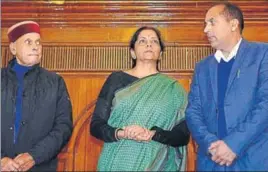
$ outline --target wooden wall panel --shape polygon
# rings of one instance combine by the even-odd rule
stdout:
[[[90,136],[89,131],[89,123],[95,104],[99,91],[103,84],[108,74],[96,73],[82,73],[84,74],[76,73],[59,73],[63,76],[68,88],[72,103],[73,107],[74,119],[74,129],[72,137],[67,147],[67,151],[60,154],[58,158],[62,161],[66,159],[65,166],[58,166],[59,171],[65,170],[66,171],[91,171],[95,169],[98,156],[101,148],[102,142],[98,141]]]
[[[60,28],[47,28],[45,27],[41,28],[42,40],[43,44],[52,45],[86,45],[90,43],[116,43],[114,44],[121,43],[128,44],[132,35],[138,26],[132,27],[109,27],[101,28],[97,27],[83,28],[76,27]],[[163,39],[167,43],[174,43],[180,45],[185,44],[208,45],[207,39],[203,31],[204,27],[202,22],[202,24],[194,25],[196,24],[191,25],[179,24],[178,26],[162,27],[156,27],[161,31]],[[256,24],[247,22],[243,33],[244,38],[251,41],[257,41],[268,42],[267,23],[262,23]],[[4,45],[8,44],[7,32],[7,28],[1,27],[1,36],[2,44]]]
[[[159,28],[167,42],[200,43],[207,44],[207,40],[203,32],[203,23],[206,10],[213,4],[220,1],[206,0],[208,1],[201,0],[197,1],[189,0],[173,1],[175,0],[155,1],[140,0],[134,1],[123,0],[119,1],[96,0],[84,1],[75,1],[69,0],[62,4],[58,5],[49,1],[35,1],[31,0],[20,2],[10,0],[1,3],[2,7],[1,20],[2,27],[1,38],[2,42],[7,43],[6,29],[16,22],[23,20],[34,20],[40,23],[42,29],[43,41],[50,43],[77,43],[100,42],[128,42],[132,34],[137,27],[144,25],[151,25]],[[230,1],[240,6],[244,12],[245,24],[245,28],[244,37],[250,40],[267,41],[268,39],[266,29],[268,25],[268,15],[267,11],[268,5],[268,1],[264,0],[257,0],[253,1],[245,0]]]
[[[89,44],[86,46],[59,46],[43,45],[43,51],[41,65],[46,68],[53,71],[94,71],[110,71],[126,69],[131,68],[132,64],[131,60],[128,46],[125,44],[107,43],[99,44]],[[159,70],[167,72],[184,71],[191,71],[194,69],[195,63],[199,61],[204,57],[212,53],[213,51],[209,46],[191,45],[187,45],[167,44],[166,48],[160,60]],[[2,53],[5,57],[2,62],[5,67],[8,61],[12,58],[12,56],[7,45],[2,47]]]

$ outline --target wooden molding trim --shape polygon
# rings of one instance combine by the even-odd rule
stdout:
[[[182,24],[189,24],[193,25],[198,24],[203,24],[203,20],[206,10],[216,1],[196,1],[184,0],[180,1],[168,0],[163,1],[139,0],[135,1],[121,0],[107,1],[103,0],[81,1],[65,0],[63,4],[57,4],[50,0],[45,1],[25,1],[21,2],[15,1],[5,1],[1,3],[2,17],[2,27],[8,27],[16,22],[23,20],[35,20],[39,22],[42,27],[70,27],[74,26],[78,27],[93,26],[97,26],[101,27],[108,26],[115,26],[113,27],[124,26],[152,25],[159,26],[168,26]],[[245,0],[233,0],[232,2],[240,6],[244,12],[245,22],[248,23],[268,23],[268,16],[267,11],[268,1],[264,0],[249,1]]]

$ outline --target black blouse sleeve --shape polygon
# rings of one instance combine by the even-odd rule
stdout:
[[[173,127],[171,131],[163,130],[163,129],[156,126],[152,127],[151,130],[155,130],[156,132],[152,139],[153,140],[159,142],[163,144],[169,145],[175,147],[183,146],[188,144],[189,142],[190,137],[190,133],[189,131],[185,120],[183,120],[183,121]]]
[[[116,90],[113,77],[115,75],[112,73],[107,79],[104,84],[100,92],[91,121],[90,128],[90,133],[95,137],[106,142],[113,142],[118,140],[115,138],[115,134],[116,128],[115,128],[111,126],[107,123],[110,116],[112,103],[112,98],[113,100],[115,90]]]

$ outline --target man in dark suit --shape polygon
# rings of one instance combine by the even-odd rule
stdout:
[[[264,43],[257,43],[249,42],[242,38],[242,33],[244,26],[243,14],[239,7],[229,3],[223,3],[211,7],[206,14],[204,30],[212,47],[217,50],[215,54],[209,56],[197,64],[195,70],[189,96],[189,101],[186,113],[186,120],[193,137],[198,144],[197,163],[197,171],[268,171],[268,154],[266,153],[268,149],[268,45]]]
[[[29,170],[38,171],[56,171],[57,163],[57,155],[66,144],[71,136],[73,126],[72,121],[72,109],[71,104],[64,80],[57,74],[50,72],[39,66],[41,58],[42,48],[40,37],[40,29],[38,23],[31,21],[24,21],[11,26],[8,30],[8,35],[10,43],[10,49],[14,57],[9,63],[7,67],[1,69],[1,171],[25,171]]]

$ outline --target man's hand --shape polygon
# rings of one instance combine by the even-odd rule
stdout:
[[[19,171],[27,171],[35,165],[35,162],[32,156],[28,153],[21,153],[23,154],[19,154],[16,158],[15,156],[14,160],[18,165],[19,163]]]
[[[19,171],[19,164],[14,161],[13,159],[6,157],[5,157],[1,159],[1,171]]]
[[[228,166],[232,164],[233,160],[236,158],[236,154],[223,142],[225,141],[220,140],[215,142],[214,142],[210,145],[209,150],[212,156],[212,160],[220,165],[224,165]]]

